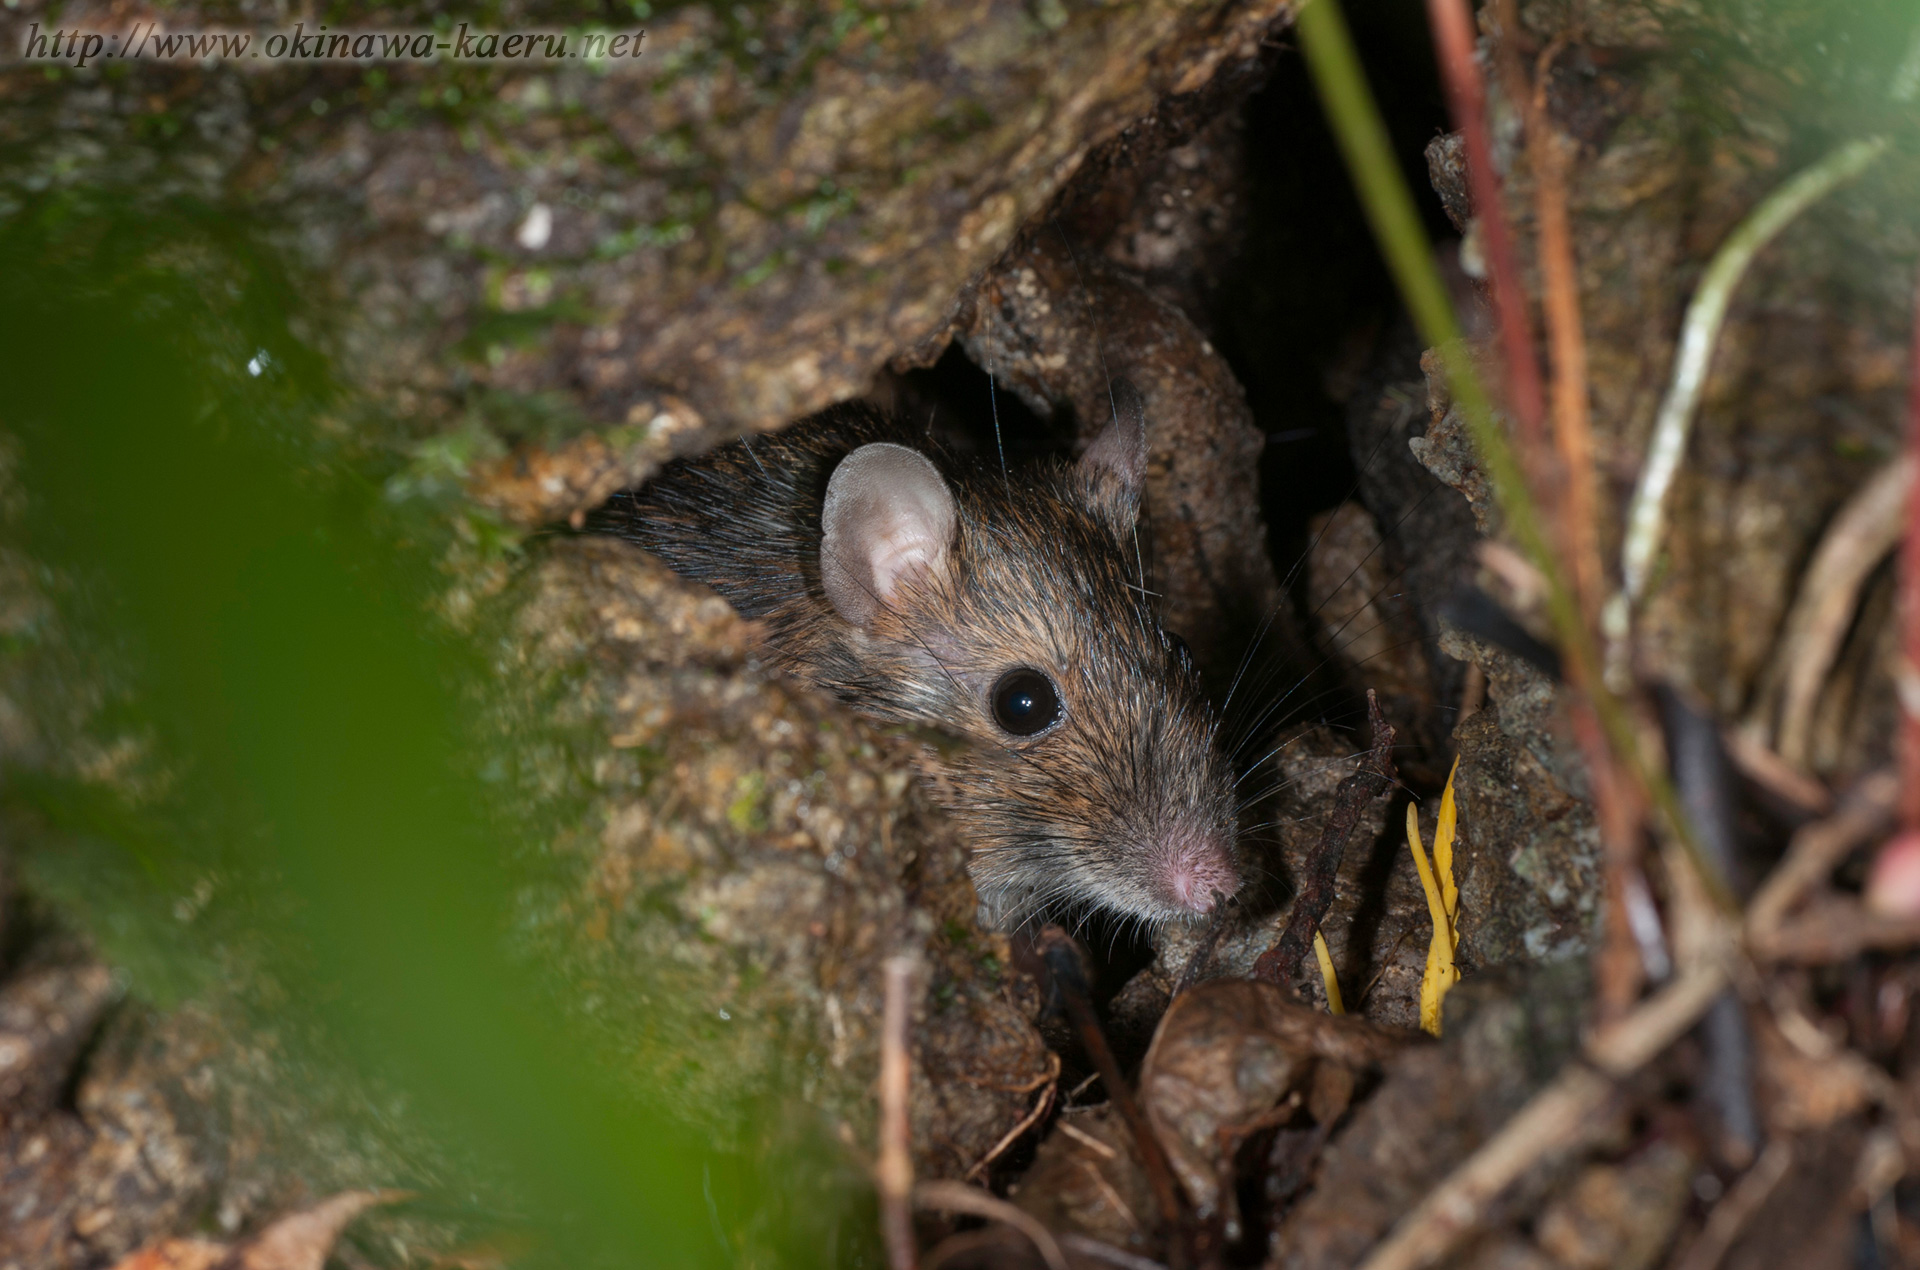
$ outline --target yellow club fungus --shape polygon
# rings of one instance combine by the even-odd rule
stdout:
[[[1329,1005],[1330,1013],[1337,1015],[1345,1013],[1339,985],[1330,953],[1322,932],[1315,930],[1313,947],[1324,981]]]
[[[1426,895],[1434,929],[1422,982],[1420,1013],[1422,1029],[1437,1037],[1441,1032],[1441,1004],[1447,992],[1460,977],[1454,958],[1458,944],[1458,889],[1453,875],[1452,850],[1457,821],[1453,779],[1459,766],[1457,757],[1445,787],[1435,827],[1433,859],[1430,864],[1419,834],[1416,808],[1410,804],[1407,811],[1408,842]]]

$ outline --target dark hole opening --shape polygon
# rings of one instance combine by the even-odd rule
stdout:
[[[1300,55],[1290,46],[1271,53],[1266,82],[1239,106],[1246,145],[1237,187],[1245,212],[1244,233],[1201,312],[1189,311],[1230,365],[1267,440],[1261,466],[1261,499],[1276,573],[1292,580],[1296,601],[1313,518],[1356,496],[1357,468],[1348,433],[1348,403],[1396,353],[1403,368],[1418,349]],[[1456,236],[1428,179],[1424,148],[1449,127],[1422,5],[1410,0],[1355,8],[1348,18],[1409,185],[1436,245]],[[942,444],[992,463],[1002,448],[1010,465],[1068,451],[1072,421],[1038,417],[1003,386],[993,392],[986,373],[954,343],[933,367],[891,377],[891,406],[909,420],[925,421]],[[1098,923],[1081,935],[1090,944],[1102,1002],[1153,956],[1146,937],[1129,926],[1110,930]],[[1292,714],[1363,729],[1359,694],[1337,689],[1297,695],[1306,703]],[[1283,670],[1268,681],[1278,693],[1289,680]]]

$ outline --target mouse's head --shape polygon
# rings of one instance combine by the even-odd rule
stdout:
[[[1196,673],[1182,641],[1159,628],[1140,583],[1137,526],[1146,462],[1144,423],[1136,394],[1119,384],[1116,418],[1076,463],[1008,476],[992,469],[952,482],[920,452],[886,442],[861,446],[834,469],[822,511],[821,587],[847,627],[832,672],[837,688],[886,716],[938,725],[975,743],[935,764],[941,799],[969,833],[974,849],[971,871],[985,903],[1006,923],[1046,910],[1104,908],[1152,921],[1204,914],[1239,888],[1232,783]]]

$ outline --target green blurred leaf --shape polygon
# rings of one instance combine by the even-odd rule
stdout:
[[[130,719],[179,773],[163,797],[143,802],[110,782],[4,774],[10,818],[33,829],[28,865],[35,886],[85,924],[144,994],[164,1004],[199,991],[221,971],[209,911],[365,1073],[393,1083],[450,1144],[508,1177],[544,1264],[698,1265],[731,1262],[729,1225],[817,1224],[844,1201],[831,1185],[802,1213],[767,1194],[769,1162],[722,1158],[665,1108],[636,1100],[604,1043],[575,1026],[540,974],[507,951],[516,887],[512,817],[492,821],[460,691],[484,672],[473,651],[428,617],[432,574],[425,553],[396,550],[395,537],[434,541],[430,523],[395,534],[397,509],[373,484],[326,471],[305,438],[312,415],[337,396],[319,361],[286,334],[293,289],[236,229],[196,209],[177,217],[111,218],[111,210],[59,198],[0,225],[0,362],[11,388],[5,414],[29,508],[14,537],[37,560],[78,578],[138,669]],[[817,1193],[834,1171],[813,1168],[808,1186]],[[366,1178],[367,1185],[419,1184],[420,1178]],[[796,1260],[832,1255],[815,1245]]]

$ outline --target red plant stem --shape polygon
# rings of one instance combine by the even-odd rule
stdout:
[[[1604,856],[1605,928],[1595,955],[1596,1022],[1602,1027],[1624,1017],[1633,1009],[1644,981],[1644,968],[1628,915],[1626,880],[1638,857],[1639,820],[1629,786],[1622,779],[1594,710],[1583,693],[1575,691],[1566,703],[1574,737],[1586,763],[1595,813],[1600,829]]]
[[[1484,87],[1474,55],[1475,32],[1468,0],[1428,0],[1427,6],[1452,117],[1465,142],[1469,188],[1490,278],[1505,363],[1507,405],[1518,426],[1521,453],[1534,459],[1543,454],[1545,403],[1528,308],[1493,160]]]
[[[1525,128],[1535,184],[1538,256],[1543,282],[1543,308],[1552,363],[1551,406],[1555,441],[1562,463],[1559,509],[1560,537],[1585,619],[1591,626],[1600,614],[1602,578],[1598,543],[1593,447],[1588,406],[1589,382],[1581,315],[1578,271],[1573,250],[1566,183],[1567,160],[1548,113],[1546,94],[1552,62],[1561,45],[1557,40],[1538,59],[1532,92],[1525,108]]]
[[[1552,63],[1563,44],[1555,40],[1537,58],[1532,87],[1528,89],[1517,56],[1503,48],[1509,88],[1521,105],[1535,191],[1537,244],[1552,370],[1551,406],[1554,438],[1561,462],[1554,519],[1557,541],[1569,570],[1583,618],[1591,629],[1599,614],[1602,594],[1587,362],[1566,184],[1567,158],[1548,112],[1547,91]],[[1600,683],[1586,682],[1577,667],[1572,677],[1583,698],[1571,704],[1574,731],[1585,758],[1605,852],[1606,930],[1595,962],[1597,1006],[1601,1025],[1625,1016],[1638,997],[1645,966],[1627,911],[1628,880],[1639,869],[1641,795],[1608,745],[1591,704],[1592,695],[1605,690]],[[1510,1],[1502,6],[1503,19],[1513,14]]]
[[[1527,115],[1540,222],[1540,247],[1555,362],[1555,441],[1565,469],[1550,464],[1545,426],[1546,407],[1528,308],[1492,157],[1484,87],[1474,55],[1474,28],[1467,0],[1428,0],[1428,10],[1453,117],[1467,147],[1469,183],[1491,279],[1507,368],[1509,406],[1516,420],[1522,463],[1538,497],[1555,509],[1551,537],[1570,572],[1583,618],[1591,625],[1597,614],[1600,590],[1599,557],[1595,537],[1591,438],[1586,406],[1587,370],[1563,174],[1545,118],[1545,97],[1529,87],[1517,59],[1515,5],[1496,1],[1508,94]],[[1619,1017],[1632,1007],[1643,978],[1625,907],[1625,881],[1639,851],[1636,791],[1617,763],[1588,695],[1605,690],[1570,666],[1572,731],[1589,772],[1606,861],[1607,925],[1596,959],[1596,991],[1601,1022]],[[1551,50],[1540,67],[1542,90]]]
[[[1903,665],[1899,668],[1901,713],[1899,761],[1901,775],[1899,808],[1902,827],[1909,833],[1920,832],[1920,709],[1920,636],[1920,480],[1909,494],[1907,529],[1901,553],[1900,578]],[[1915,315],[1909,375],[1909,451],[1920,458],[1920,278],[1916,278]]]

